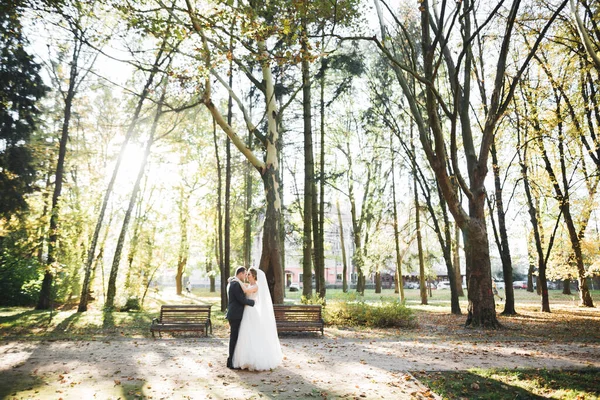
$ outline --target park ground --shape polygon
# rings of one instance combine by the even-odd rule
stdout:
[[[498,316],[504,328],[497,330],[464,329],[464,317],[449,314],[449,291],[435,291],[427,306],[419,305],[418,290],[407,290],[407,304],[417,314],[415,327],[398,329],[370,329],[359,327],[327,327],[324,334],[287,334],[280,337],[285,358],[281,367],[269,372],[232,371],[226,368],[228,329],[218,306],[213,307],[214,332],[207,338],[183,334],[175,337],[150,338],[148,327],[160,304],[185,303],[218,303],[218,296],[199,290],[179,298],[167,288],[148,299],[145,312],[125,312],[103,313],[97,309],[79,314],[68,307],[50,312],[19,308],[0,308],[0,399],[299,399],[306,398],[335,399],[429,399],[438,398],[461,399],[537,399],[541,398],[578,399],[599,399],[600,392],[600,310],[596,308],[579,308],[576,294],[568,296],[552,290],[552,313],[540,313],[537,294],[520,290],[516,291],[518,316]],[[391,290],[381,295],[368,294],[365,301],[374,302],[395,296]],[[331,291],[332,301],[343,301],[345,295]],[[600,290],[593,293],[595,303],[600,302]],[[291,293],[288,301],[298,301],[298,294]],[[503,303],[498,301],[497,312],[502,312]],[[462,299],[461,306],[466,313],[466,300]]]

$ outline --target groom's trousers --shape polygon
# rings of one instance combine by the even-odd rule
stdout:
[[[238,339],[240,326],[241,324],[241,319],[237,319],[233,320],[229,320],[230,328],[229,352],[229,356],[227,361],[228,367],[232,367],[233,357],[234,352]]]

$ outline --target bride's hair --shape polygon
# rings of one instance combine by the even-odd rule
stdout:
[[[258,280],[257,273],[256,269],[254,268],[249,268],[248,270],[248,274],[249,273],[253,276],[255,280]]]

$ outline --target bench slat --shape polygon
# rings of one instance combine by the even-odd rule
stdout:
[[[161,305],[160,317],[152,322],[150,329],[154,338],[154,332],[159,331],[159,337],[162,331],[204,331],[206,337],[208,334],[208,330],[212,331],[212,325],[210,317],[211,305]]]
[[[320,331],[323,335],[324,322],[322,318],[322,307],[319,305],[274,305],[274,311],[277,328],[279,332]]]

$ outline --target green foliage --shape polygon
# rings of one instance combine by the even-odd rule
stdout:
[[[25,195],[33,191],[36,174],[31,150],[29,146],[31,134],[36,130],[39,111],[35,103],[46,94],[47,89],[43,84],[39,74],[40,67],[25,50],[27,42],[23,36],[18,5],[14,2],[1,1],[0,6],[0,67],[0,126],[0,191],[2,198],[0,205],[0,217],[8,218],[13,213],[26,208]]]
[[[414,326],[415,322],[415,317],[412,311],[398,301],[380,303],[378,304],[370,304],[363,302],[333,302],[324,308],[324,319],[327,325],[357,326],[363,326],[375,328],[410,327]]]
[[[119,310],[122,312],[137,311],[141,311],[142,309],[140,298],[136,297],[131,297],[126,300],[125,305]]]
[[[326,304],[326,298],[323,298],[316,296],[309,298],[305,297],[307,296],[302,295],[300,300],[301,304],[305,304],[318,305],[325,306]]]
[[[39,292],[41,267],[36,256],[38,248],[35,237],[31,232],[37,227],[24,219],[18,220],[14,218],[5,225],[4,237],[0,235],[0,305],[30,305],[35,304]]]
[[[39,290],[40,283],[39,279],[39,265],[35,259],[28,259],[20,258],[8,252],[4,252],[0,257],[0,304],[7,305],[30,305],[35,304]]]

